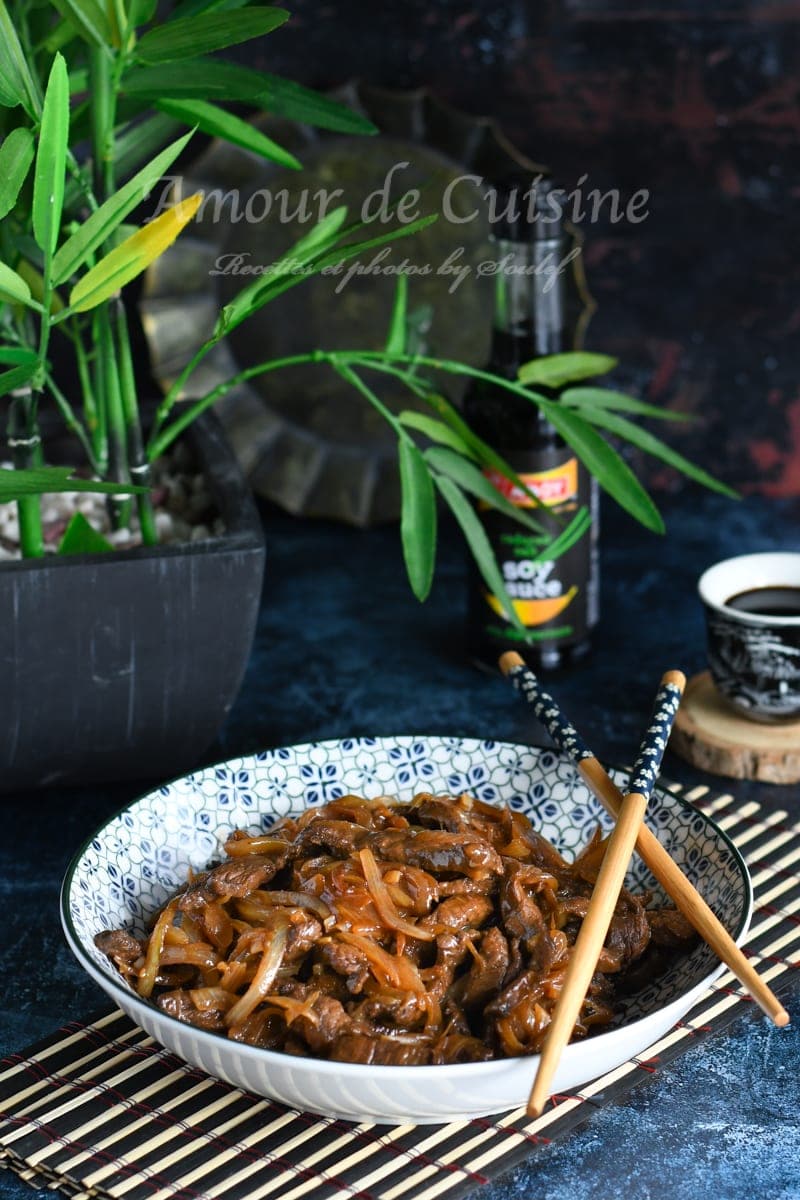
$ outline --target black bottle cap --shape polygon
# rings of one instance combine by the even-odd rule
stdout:
[[[501,179],[491,184],[490,209],[491,234],[494,238],[523,243],[556,240],[563,236],[564,191],[550,178],[540,174],[530,175],[520,172]]]

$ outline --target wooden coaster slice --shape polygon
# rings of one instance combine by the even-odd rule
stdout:
[[[752,779],[778,784],[788,784],[800,781],[800,722],[781,724],[765,724],[748,720],[729,705],[715,688],[709,670],[689,679],[672,733],[669,747],[693,765],[714,774],[744,779]]]

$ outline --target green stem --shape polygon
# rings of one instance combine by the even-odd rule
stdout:
[[[208,394],[187,407],[166,429],[160,429],[180,389],[209,348],[204,345],[196,354],[170,389],[159,408],[153,433],[148,446],[148,456],[151,461],[160,454],[202,413],[233,388],[255,377],[275,370],[312,363],[327,362],[341,372],[341,366],[358,366],[391,373],[404,380],[407,373],[391,367],[386,351],[348,351],[326,352],[320,350],[273,360],[267,363],[258,364],[221,383]],[[428,356],[395,354],[390,356],[394,363],[426,366],[453,374],[486,380],[537,404],[545,399],[521,385],[484,371],[451,361]]]
[[[201,345],[180,373],[168,390],[159,405],[156,412],[151,433],[151,442],[156,438],[175,404],[179,398],[182,389],[189,378],[205,356],[217,343],[217,339],[213,339]]]
[[[79,440],[93,471],[97,472],[97,464],[94,459],[93,448],[89,437],[84,427],[74,411],[70,403],[57,384],[49,370],[46,374],[46,381],[49,393],[52,395],[68,429]]]
[[[402,363],[409,366],[424,366],[451,374],[464,376],[485,381],[521,396],[536,404],[546,402],[547,398],[514,381],[505,379],[489,372],[450,360],[415,354],[411,355],[394,354],[390,356],[384,351],[348,352],[347,357],[358,364],[377,370],[386,370],[389,366],[385,360],[389,357],[396,363]],[[405,373],[399,372],[399,377],[404,377]]]
[[[192,422],[232,388],[256,376],[287,367],[330,361],[330,355],[321,351],[315,351],[274,360],[265,364],[259,364],[220,384],[205,396],[188,406],[167,428],[160,431],[158,421],[147,444],[147,457],[151,463],[159,457]]]
[[[100,309],[95,309],[92,315],[92,341],[95,348],[92,363],[92,381],[88,392],[83,396],[92,395],[95,408],[95,419],[92,431],[92,442],[99,475],[104,475],[108,467],[109,451],[107,422],[106,381],[102,355],[98,350],[100,343]]]
[[[14,467],[19,470],[42,465],[41,441],[36,416],[37,407],[35,397],[29,389],[12,395],[9,409],[8,428],[8,441]],[[24,496],[17,501],[20,546],[23,558],[41,557],[44,552],[44,543],[39,496]]]
[[[43,458],[38,420],[38,394],[43,387],[47,370],[47,351],[49,346],[52,292],[51,269],[51,254],[44,253],[42,310],[40,322],[37,370],[29,388],[11,397],[8,426],[8,439],[15,468],[24,469],[42,465]],[[41,502],[39,496],[24,496],[17,501],[21,550],[24,557],[41,557],[45,551],[41,515]]]
[[[414,444],[414,440],[405,428],[377,396],[350,367],[347,363],[338,361],[338,357],[335,353],[330,356],[331,364],[338,374],[361,394],[389,424],[393,428],[399,439]]]
[[[131,479],[128,461],[126,430],[117,358],[109,306],[103,303],[98,310],[99,350],[104,369],[106,420],[108,432],[108,476],[113,482],[130,483]],[[110,501],[112,522],[116,528],[121,528],[130,506],[128,501],[121,502],[112,497]]]
[[[91,116],[94,192],[100,204],[114,192],[114,128],[116,113],[119,56],[111,60],[106,47],[92,46],[89,51],[89,77],[92,94]]]
[[[92,439],[94,437],[98,421],[98,411],[93,389],[89,360],[84,347],[80,328],[76,321],[74,331],[65,325],[63,332],[69,337],[73,344],[81,391],[84,422]],[[99,472],[100,466],[95,457],[96,446],[90,444],[89,454],[92,460],[94,469]]]
[[[116,344],[123,415],[125,425],[130,478],[137,484],[150,487],[150,467],[144,448],[127,319],[123,302],[119,298],[114,305],[114,321],[116,329]],[[147,545],[156,545],[158,540],[151,496],[149,492],[135,496],[143,543]]]

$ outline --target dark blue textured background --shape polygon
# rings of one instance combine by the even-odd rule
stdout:
[[[323,88],[355,77],[386,88],[428,87],[438,96],[472,114],[494,117],[517,147],[552,170],[568,189],[619,189],[626,200],[641,188],[649,191],[648,218],[640,224],[600,222],[584,225],[586,275],[601,306],[589,329],[589,346],[620,357],[630,381],[649,400],[695,415],[697,424],[667,430],[668,441],[734,485],[777,496],[800,495],[800,394],[797,367],[797,332],[800,327],[800,266],[789,248],[800,244],[800,2],[794,0],[428,0],[376,4],[363,0],[286,0],[293,17],[282,29],[236,54],[254,65]],[[665,487],[676,486],[671,473],[640,459],[638,468]]]
[[[466,663],[463,648],[464,565],[458,540],[445,528],[435,591],[425,607],[413,601],[404,581],[397,529],[360,531],[266,513],[269,552],[264,601],[254,653],[239,700],[209,760],[263,747],[359,733],[440,732],[537,742],[544,739],[506,681],[477,672]],[[623,1103],[597,1113],[586,1127],[481,1192],[483,1200],[645,1200],[666,1195],[677,1200],[795,1200],[800,1194],[800,990],[795,983],[786,1000],[795,1021],[786,1031],[774,1031],[756,1010],[645,1080]],[[593,658],[573,674],[551,680],[552,689],[598,753],[611,762],[631,758],[662,671],[676,665],[690,674],[703,666],[703,628],[694,582],[705,565],[730,554],[776,548],[800,550],[800,503],[753,499],[737,504],[689,489],[665,505],[669,534],[663,541],[642,532],[623,516],[607,511],[603,541],[604,613]],[[0,998],[0,1052],[16,1051],[63,1023],[98,1010],[104,997],[72,959],[62,940],[57,915],[58,885],[72,852],[103,819],[145,786],[125,785],[3,799],[0,857],[0,960],[4,985]],[[797,789],[714,780],[667,756],[664,773],[687,782],[703,782],[772,808],[798,809]],[[0,1198],[22,1200],[32,1192],[9,1172],[0,1172]]]

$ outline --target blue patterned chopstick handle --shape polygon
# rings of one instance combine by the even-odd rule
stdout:
[[[681,700],[682,688],[673,683],[668,683],[661,686],[657,694],[650,723],[643,739],[631,777],[628,790],[649,797],[657,780],[662,759]]]
[[[508,670],[508,675],[514,686],[532,706],[535,714],[546,729],[558,747],[575,763],[595,756],[549,694],[543,690],[535,673],[526,665],[517,665]]]

